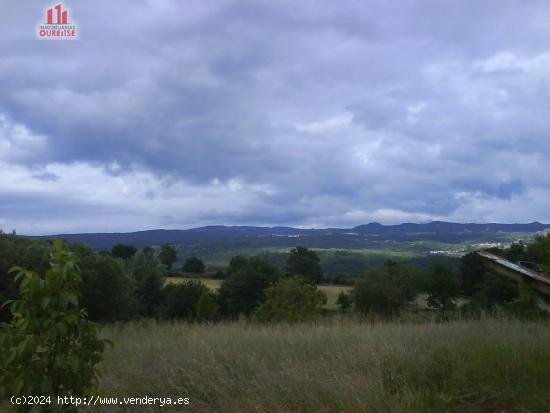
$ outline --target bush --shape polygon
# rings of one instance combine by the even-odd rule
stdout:
[[[0,337],[0,397],[30,395],[68,396],[73,395],[79,396],[88,395],[96,387],[98,374],[96,366],[101,360],[106,341],[98,339],[97,327],[86,319],[86,312],[78,307],[81,284],[80,271],[74,255],[64,250],[60,241],[54,244],[54,251],[51,256],[51,266],[43,278],[34,272],[15,267],[11,271],[17,273],[16,278],[21,281],[20,288],[21,298],[10,305],[13,316],[11,324],[2,326]]]
[[[202,321],[211,321],[215,320],[218,314],[219,308],[218,304],[216,302],[216,297],[214,293],[207,289],[201,295],[196,305],[196,314],[197,320]]]
[[[353,299],[352,295],[343,291],[342,290],[339,294],[336,302],[339,307],[341,312],[344,313],[348,313],[351,309],[353,305]]]
[[[278,321],[297,322],[310,320],[320,315],[322,307],[327,301],[327,297],[325,293],[321,291],[313,284],[298,276],[280,280],[274,285],[265,290],[266,301],[257,309],[256,314],[261,321]]]
[[[494,310],[497,306],[502,306],[514,300],[518,295],[518,283],[512,280],[500,275],[489,272],[485,274],[482,282],[478,286],[477,290],[472,297],[470,304],[470,307],[487,310]]]
[[[168,318],[173,319],[185,319],[189,321],[194,321],[197,317],[196,307],[199,300],[205,292],[208,292],[208,288],[198,281],[193,280],[191,281],[187,281],[180,284],[170,284],[165,287],[164,294],[164,300],[163,315]]]
[[[506,305],[506,309],[512,314],[519,318],[536,318],[543,317],[545,314],[537,305],[538,298],[530,286],[524,283],[520,283],[518,286],[518,297],[516,298]]]

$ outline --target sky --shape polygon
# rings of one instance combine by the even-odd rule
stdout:
[[[188,228],[206,225],[252,225],[312,227],[350,227],[375,221],[387,224],[439,220],[462,222],[550,222],[550,2],[531,0],[409,0],[269,1],[165,0],[73,1],[61,3],[78,30],[77,40],[44,40],[37,38],[38,26],[45,22],[46,10],[57,3],[40,0],[1,1],[3,26],[0,38],[0,229],[26,234],[133,231],[157,228]]]

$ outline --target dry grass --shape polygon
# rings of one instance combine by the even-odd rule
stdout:
[[[182,283],[186,281],[199,281],[212,290],[216,290],[220,287],[222,280],[217,279],[201,278],[194,278],[172,277],[167,277],[166,280],[167,283],[172,283],[177,284]]]
[[[222,412],[232,413],[335,412],[550,412],[550,324],[541,322],[523,323],[515,321],[492,320],[415,324],[389,323],[371,324],[345,321],[319,324],[266,326],[241,323],[212,325],[160,324],[139,322],[105,328],[102,333],[116,344],[106,354],[100,388],[103,394],[123,396],[152,396],[189,397],[192,405],[177,409],[159,408],[155,411]],[[134,406],[130,411],[154,411]],[[105,408],[109,413],[117,409]]]

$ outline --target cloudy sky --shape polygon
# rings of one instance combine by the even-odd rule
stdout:
[[[373,221],[385,223],[424,222],[436,219],[464,222],[550,222],[550,1],[521,0],[293,1],[135,0],[65,2],[71,23],[78,24],[78,41],[46,41],[37,39],[37,29],[54,3],[41,0],[1,1],[3,27],[0,39],[0,228],[29,234],[183,228],[214,224],[287,225],[307,227],[352,226]]]

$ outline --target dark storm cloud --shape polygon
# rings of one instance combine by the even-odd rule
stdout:
[[[130,187],[136,205],[156,212],[144,223],[149,226],[185,226],[208,223],[323,225],[355,225],[371,220],[394,221],[440,218],[467,221],[505,220],[515,211],[519,220],[550,220],[550,215],[540,216],[538,206],[517,208],[517,203],[542,202],[550,193],[550,179],[539,173],[550,157],[550,51],[547,40],[550,29],[550,6],[544,1],[405,1],[279,2],[257,1],[108,1],[66,3],[81,35],[78,41],[38,41],[34,32],[50,2],[3,2],[0,10],[6,21],[0,47],[0,169],[17,168],[18,196],[33,196],[45,222],[51,204],[35,192],[38,180],[70,208],[76,203],[100,208],[89,192],[71,190],[66,183],[83,174],[112,190],[113,204],[101,207],[124,210],[120,192]],[[24,228],[26,224],[12,202],[1,210],[0,224],[14,221]],[[75,208],[75,221],[92,219],[86,208]],[[190,188],[206,200],[201,205],[191,202]],[[179,188],[160,196],[155,185]],[[101,221],[96,229],[109,230],[109,222]],[[0,180],[0,189],[9,182]]]

